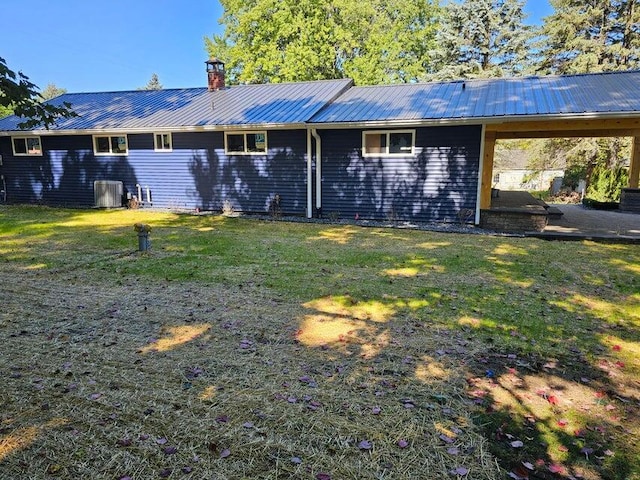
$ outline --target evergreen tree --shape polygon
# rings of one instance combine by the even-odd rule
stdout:
[[[436,70],[428,78],[445,80],[449,79],[483,77],[510,76],[522,74],[526,68],[525,64],[528,45],[532,36],[532,29],[524,23],[523,0],[463,0],[459,3],[451,2],[445,5],[441,28],[437,36],[437,48],[434,53]]]
[[[163,88],[162,84],[160,82],[157,74],[153,73],[148,83],[143,87],[139,88],[139,90],[162,90]]]
[[[544,73],[562,74],[625,70],[640,67],[640,7],[635,0],[551,0],[551,4],[554,8],[554,13],[546,18],[542,30],[542,41],[540,45],[542,60],[538,70]]]
[[[41,98],[46,101],[61,95],[67,93],[67,89],[57,87],[54,83],[49,83],[42,91],[40,94]]]
[[[423,76],[428,68],[428,52],[434,45],[437,6],[430,0],[372,0],[368,2],[353,0],[221,0],[225,12],[220,21],[225,27],[224,35],[205,39],[209,55],[224,59],[227,64],[227,74],[230,83],[246,82],[255,83],[314,80],[350,77],[358,84],[371,84],[413,81]]]
[[[546,74],[575,74],[640,68],[640,8],[636,0],[549,0],[555,11],[544,19],[539,46],[541,59],[537,71]],[[568,177],[579,175],[586,179],[596,167],[617,170],[630,156],[630,142],[628,138],[551,139],[540,142],[536,157],[541,158],[550,155],[562,155],[566,160]],[[615,174],[614,180],[623,181],[624,177]],[[593,194],[597,189],[590,188],[589,192]]]

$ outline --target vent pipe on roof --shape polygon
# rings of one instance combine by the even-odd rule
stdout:
[[[205,62],[207,70],[208,82],[208,90],[213,91],[223,89],[225,88],[225,64],[220,60],[214,57]]]

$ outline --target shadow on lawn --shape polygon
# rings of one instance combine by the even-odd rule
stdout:
[[[372,299],[347,296],[319,298],[304,305],[316,311],[303,319],[299,339],[309,347],[331,348],[368,358],[381,354],[389,345],[403,341],[390,325],[402,317],[419,318],[437,325],[460,328],[468,339],[486,345],[483,354],[461,359],[469,387],[468,393],[476,411],[475,420],[490,441],[492,451],[513,479],[543,478],[630,479],[640,475],[640,466],[634,441],[640,434],[640,386],[637,380],[638,316],[628,312],[637,312],[637,256],[624,263],[617,261],[607,246],[587,245],[595,263],[602,262],[603,269],[588,267],[589,263],[560,268],[559,262],[549,261],[549,268],[540,265],[543,246],[505,243],[489,250],[476,245],[476,265],[469,273],[477,282],[461,279],[461,288],[439,287],[438,275],[451,275],[465,260],[447,243],[434,245],[430,250],[441,250],[432,256],[411,254],[394,268],[381,268],[378,274],[404,286],[406,295]],[[316,238],[344,245],[358,241],[358,232],[352,227],[326,229]],[[420,294],[413,295],[418,278],[422,285]],[[534,256],[528,247],[538,251]]]

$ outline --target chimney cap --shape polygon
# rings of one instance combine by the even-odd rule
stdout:
[[[203,63],[208,64],[224,64],[224,62],[216,57],[212,57],[208,60]]]

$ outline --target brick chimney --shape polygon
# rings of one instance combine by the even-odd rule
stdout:
[[[208,90],[213,91],[223,89],[225,88],[225,67],[224,63],[220,60],[212,56],[209,60],[205,62],[207,70],[208,80]]]

